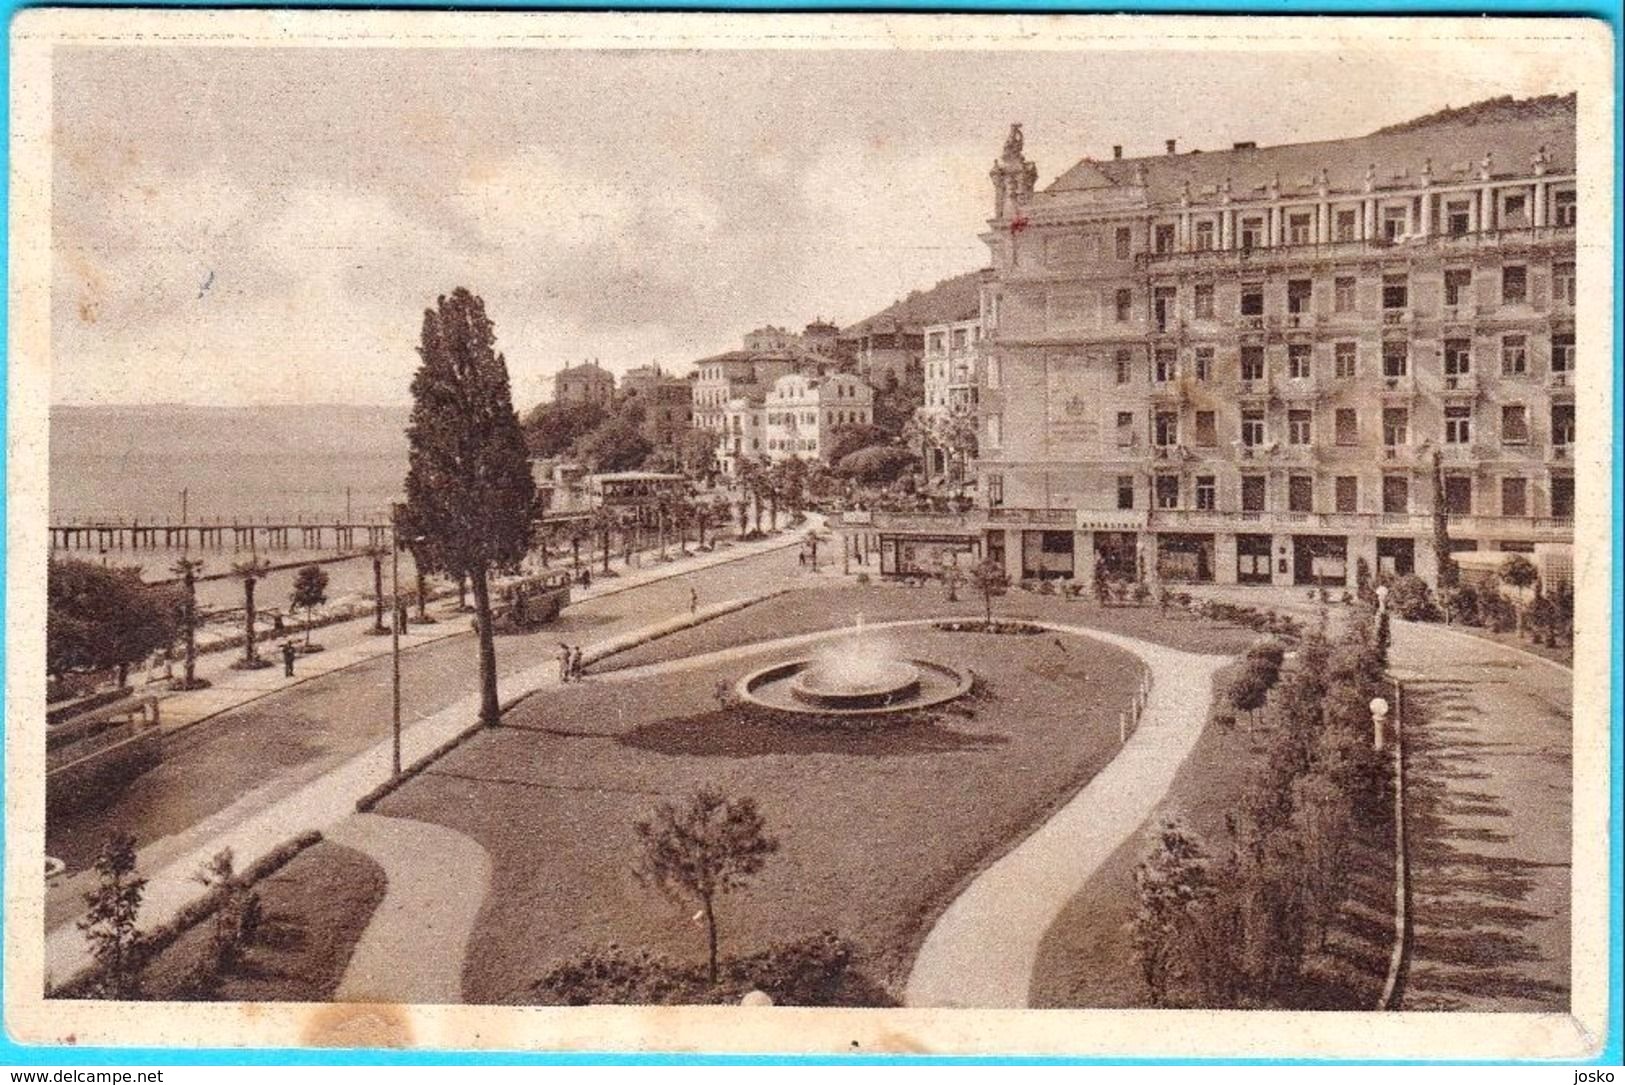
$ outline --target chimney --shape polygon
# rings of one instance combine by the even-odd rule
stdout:
[[[1123,149],[1122,145],[1113,145],[1112,149],[1113,159],[1119,161],[1122,157],[1122,153]]]
[[[1170,155],[1176,154],[1176,139],[1168,139],[1165,141],[1166,153]]]

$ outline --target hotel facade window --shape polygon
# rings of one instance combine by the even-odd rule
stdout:
[[[1528,293],[1527,268],[1522,265],[1509,265],[1502,268],[1501,299],[1503,305],[1521,305],[1527,301]]]
[[[1503,376],[1522,376],[1528,372],[1527,340],[1523,334],[1511,334],[1503,336],[1501,343],[1501,372]]]
[[[1357,373],[1357,343],[1350,341],[1342,341],[1334,344],[1334,354],[1335,376],[1340,379],[1350,379],[1355,377]]]

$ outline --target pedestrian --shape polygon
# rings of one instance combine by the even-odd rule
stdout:
[[[582,574],[582,586],[585,588],[590,587],[592,582],[591,570],[584,568]]]
[[[807,555],[804,549],[798,552],[798,558],[799,564],[803,567],[805,567],[807,563]]]
[[[294,677],[294,662],[297,653],[291,639],[282,641],[281,652],[284,664],[285,677]]]
[[[582,654],[582,648],[578,645],[572,649],[571,654],[570,669],[573,681],[582,681],[584,677]]]
[[[561,683],[569,683],[571,676],[572,653],[569,646],[561,642],[559,646],[560,650],[559,657],[559,676]]]
[[[691,616],[697,614],[698,598],[697,591],[692,585],[690,588],[690,608]]]

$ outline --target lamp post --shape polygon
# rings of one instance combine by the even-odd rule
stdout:
[[[401,616],[399,601],[399,505],[391,507],[391,575],[392,579],[391,612],[392,690],[392,778],[398,778],[402,771],[400,638]]]
[[[1377,598],[1379,613],[1386,612],[1386,603],[1389,593],[1389,587],[1385,584],[1381,584],[1374,590]]]
[[[1372,698],[1369,704],[1373,723],[1373,750],[1380,752],[1384,749],[1384,723],[1389,711],[1389,704],[1383,697]]]

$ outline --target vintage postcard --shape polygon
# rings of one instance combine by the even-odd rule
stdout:
[[[1588,19],[369,13],[27,10],[13,23],[7,484],[5,1026],[19,1042],[45,1044],[1193,1057],[1583,1058],[1604,1044],[1612,915],[1608,671],[1615,285],[1612,36]]]

